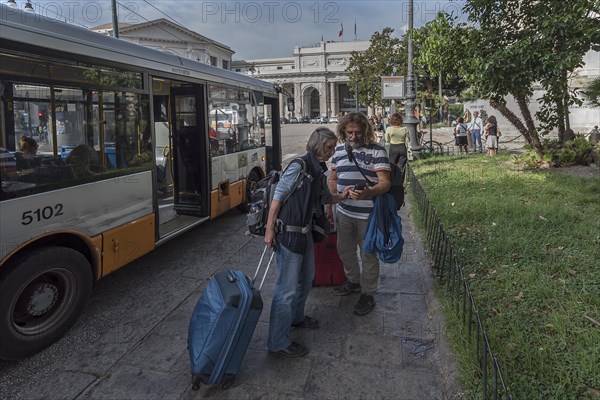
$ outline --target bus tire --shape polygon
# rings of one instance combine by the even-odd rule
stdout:
[[[252,170],[249,174],[247,178],[246,185],[246,193],[245,200],[237,207],[240,211],[245,213],[249,212],[250,208],[250,202],[252,191],[256,186],[261,179],[262,179],[260,175],[256,170]]]
[[[13,360],[30,356],[50,345],[63,336],[80,316],[92,292],[93,278],[90,263],[82,254],[72,249],[63,247],[41,247],[20,258],[0,275],[0,359]]]

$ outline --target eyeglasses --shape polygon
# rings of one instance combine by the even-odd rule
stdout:
[[[360,137],[363,136],[363,132],[361,131],[345,131],[345,135],[350,136],[348,135],[352,135],[356,137]]]

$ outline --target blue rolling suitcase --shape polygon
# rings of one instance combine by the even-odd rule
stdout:
[[[233,383],[258,321],[262,312],[263,304],[260,291],[275,253],[271,253],[263,278],[258,289],[253,286],[267,250],[266,246],[252,281],[241,271],[230,270],[220,271],[212,277],[195,307],[189,326],[188,337],[188,349],[190,358],[192,374],[192,389],[197,390],[201,384],[220,384],[223,389],[230,387]]]

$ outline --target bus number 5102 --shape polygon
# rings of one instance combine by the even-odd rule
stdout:
[[[34,222],[39,222],[43,220],[47,220],[57,216],[63,215],[63,203],[59,203],[53,206],[47,206],[33,210],[24,211],[22,217],[21,225],[28,225]]]

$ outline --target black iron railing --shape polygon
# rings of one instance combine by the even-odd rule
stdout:
[[[484,327],[467,280],[446,232],[437,215],[435,207],[431,202],[422,186],[410,167],[408,167],[408,177],[410,190],[415,200],[415,206],[420,213],[422,225],[426,234],[424,242],[428,249],[432,267],[438,279],[446,288],[450,304],[455,311],[457,319],[461,320],[468,333],[468,340],[464,342],[468,346],[474,346],[474,351],[482,379],[482,391],[483,399],[513,399],[507,389],[498,361],[491,348],[487,333]]]

